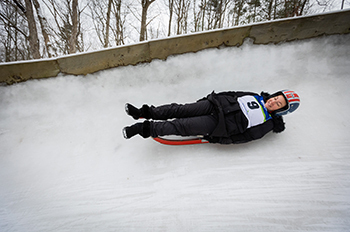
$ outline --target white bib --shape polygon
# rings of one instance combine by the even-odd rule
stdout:
[[[266,109],[264,105],[263,97],[259,96],[254,96],[249,95],[237,98],[237,99],[239,103],[242,111],[248,120],[248,128],[264,123],[267,120],[271,118]]]

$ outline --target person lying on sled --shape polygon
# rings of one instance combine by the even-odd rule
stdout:
[[[300,103],[299,97],[294,91],[286,90],[282,90],[271,95],[265,92],[260,94],[249,92],[233,91],[217,93],[213,92],[206,97],[194,103],[184,104],[173,103],[156,107],[152,106],[144,105],[139,109],[128,103],[125,106],[126,113],[136,119],[144,118],[148,120],[123,128],[123,136],[128,139],[138,134],[145,138],[169,135],[192,136],[200,136],[211,143],[230,144],[243,143],[262,138],[266,134],[271,131],[277,133],[282,132],[285,128],[282,116],[293,112],[299,107]],[[157,121],[149,121],[150,118]]]

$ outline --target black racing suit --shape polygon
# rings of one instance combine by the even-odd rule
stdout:
[[[272,118],[263,123],[247,129],[248,121],[241,109],[237,100],[238,97],[249,95],[255,96],[259,94],[248,92],[223,92],[217,94],[213,92],[206,97],[194,103],[186,104],[178,104],[174,103],[157,107],[151,106],[150,111],[151,118],[155,120],[168,120],[166,121],[152,121],[150,125],[151,132],[151,136],[155,137],[167,135],[196,136],[204,136],[205,139],[212,143],[230,144],[233,143],[242,143],[261,138],[267,133],[272,130],[275,132],[280,132],[284,130],[284,125],[282,117],[278,117],[272,114]],[[262,92],[261,94],[265,100],[268,98],[269,94]]]

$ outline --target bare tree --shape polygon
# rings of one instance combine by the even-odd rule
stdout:
[[[248,10],[249,10],[249,14],[247,18],[248,23],[253,22],[260,21],[260,20],[256,18],[260,15],[261,5],[261,1],[259,0],[251,0],[247,2],[249,7]]]
[[[193,19],[194,31],[203,31],[204,29],[204,23],[206,4],[206,0],[199,0],[200,2],[197,6],[197,0],[193,0]]]
[[[240,24],[241,17],[244,13],[244,6],[246,2],[246,0],[237,0],[234,8],[234,15],[235,13],[234,21],[234,25],[236,26]]]
[[[140,41],[144,41],[146,39],[146,35],[147,19],[147,13],[149,6],[156,0],[141,0],[142,9],[141,20],[140,38]]]
[[[205,26],[205,19],[207,4],[207,0],[201,0],[200,8],[201,10],[201,25],[202,31],[204,30]]]
[[[151,4],[156,0],[90,0],[86,1],[72,0],[0,0],[0,62],[55,56],[84,50],[84,45],[82,29],[82,13],[86,7],[79,5],[83,2],[89,3],[91,17],[96,32],[93,36],[98,38],[100,42],[100,47],[108,47],[113,44],[117,46],[134,39],[127,34],[125,25],[137,31],[138,40],[143,41],[148,37],[157,38],[162,30],[167,30],[167,35],[188,33],[188,31],[200,31],[223,27],[224,25],[233,26],[249,23],[288,17],[293,17],[308,14],[311,6],[310,0],[164,0],[169,11],[169,19],[167,28],[162,28],[162,24],[158,21],[158,28],[147,26],[158,17],[153,14],[153,19],[148,19]],[[329,10],[334,0],[316,0],[316,4],[322,7],[324,11]],[[130,12],[140,23],[127,19]],[[48,14],[44,15],[40,4],[46,6]],[[53,22],[50,26],[47,22]]]
[[[106,23],[107,21],[104,15],[105,13],[105,1],[93,0],[89,1],[89,5],[92,21],[94,25],[95,30],[97,37],[104,48],[106,44],[107,43],[109,43],[109,38],[106,36],[107,30],[109,33],[109,29],[106,28]],[[108,16],[108,11],[107,14]]]
[[[282,18],[291,17],[304,15],[307,10],[309,6],[309,0],[283,0],[280,2],[275,1],[275,18],[273,19]]]
[[[268,20],[270,20],[275,17],[272,17],[273,12],[273,8],[274,4],[273,4],[275,0],[267,0],[266,3],[267,3],[266,8],[263,8],[263,9],[266,13],[266,19]]]
[[[115,27],[112,27],[112,31],[114,35],[115,39],[115,43],[117,46],[120,45],[124,44],[124,26],[126,19],[127,13],[126,11],[122,12],[122,7],[121,9],[122,4],[122,0],[115,0],[113,4],[113,10],[115,22]]]
[[[37,0],[33,0],[33,3],[36,10],[39,21],[41,27],[41,31],[44,39],[44,42],[47,54],[49,58],[55,56],[54,51],[54,49],[51,42],[50,41],[49,35],[50,33],[50,29],[47,22],[46,18],[43,13],[41,9],[41,7],[38,1]]]
[[[72,17],[71,15],[72,21],[72,30],[70,35],[69,44],[69,53],[76,53],[76,49],[78,32],[78,0],[73,0],[72,3]]]
[[[26,7],[26,11],[25,14],[27,18],[28,22],[29,32],[29,41],[32,55],[34,59],[38,59],[41,57],[40,54],[40,47],[36,25],[34,15],[32,2],[29,0],[25,0]]]
[[[171,34],[171,28],[173,13],[174,0],[168,0],[169,17],[168,30],[168,36],[172,35]]]
[[[106,23],[106,31],[104,41],[104,48],[107,48],[109,45],[109,38],[110,22],[110,17],[111,13],[112,5],[113,0],[108,0],[107,16]]]
[[[175,0],[174,5],[174,12],[176,16],[177,29],[176,32],[177,35],[185,33],[187,33],[187,24],[189,9],[191,1],[189,0]]]
[[[207,12],[203,14],[203,24],[204,22],[204,16],[206,19],[207,25],[207,29],[214,29],[223,27],[225,16],[226,11],[227,7],[230,2],[229,0],[206,0],[200,7],[202,8],[203,12]]]
[[[41,57],[40,54],[40,48],[38,36],[35,19],[34,15],[32,2],[29,0],[25,0],[25,9],[18,0],[14,0],[15,4],[22,10],[25,15],[26,16],[29,30],[29,34],[28,39],[30,44],[30,48],[31,54],[34,59],[38,59]]]
[[[111,43],[110,33],[111,31],[114,37],[115,45],[120,45],[124,44],[124,28],[125,20],[127,13],[122,11],[122,0],[108,0],[107,6],[105,1],[95,0],[91,0],[89,6],[91,13],[91,17],[94,24],[95,30],[100,41],[103,47],[109,47]],[[107,12],[105,11],[107,7]]]
[[[68,54],[73,53],[77,51],[84,51],[83,35],[81,29],[81,25],[80,16],[81,12],[85,9],[85,7],[81,10],[78,9],[78,0],[73,0],[72,6],[71,4],[72,0],[66,0],[62,2],[57,2],[57,0],[43,0],[51,14],[53,18],[56,25],[56,30],[52,30],[55,34],[55,45],[59,50],[60,53],[64,54]]]
[[[26,18],[23,12],[24,7],[22,5],[22,9],[15,5],[12,0],[4,0],[0,5],[0,52],[1,50],[0,58],[0,62],[5,62],[30,59],[30,52],[29,45],[28,41],[27,22]]]

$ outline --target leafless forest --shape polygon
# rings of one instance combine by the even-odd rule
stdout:
[[[0,0],[0,34],[1,38],[0,49],[0,62],[48,58],[80,52],[90,51],[133,43],[141,41],[177,35],[242,25],[253,23],[312,14],[349,7],[349,0]]]

